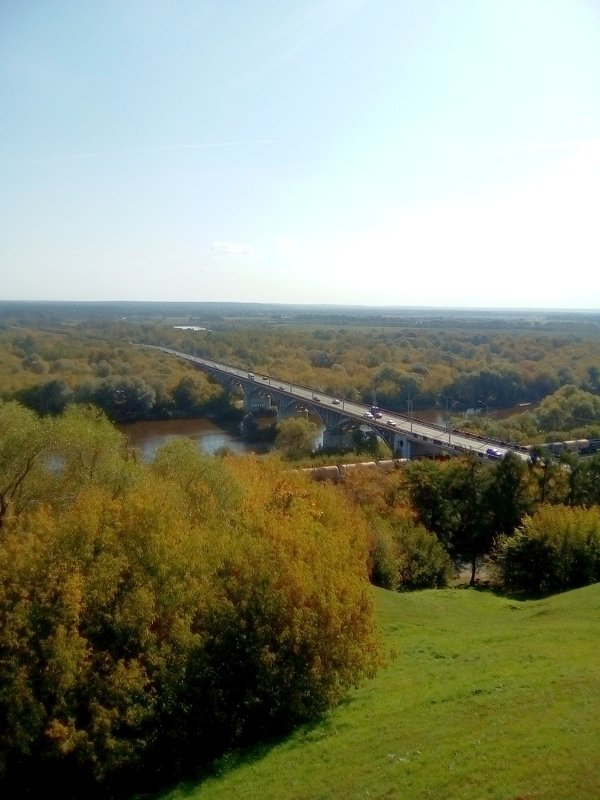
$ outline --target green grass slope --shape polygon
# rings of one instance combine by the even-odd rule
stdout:
[[[539,601],[519,602],[472,590],[429,591],[402,595],[377,590],[376,599],[384,640],[389,651],[396,651],[380,674],[323,721],[300,730],[284,740],[236,758],[224,759],[219,774],[199,784],[180,786],[162,800],[209,800],[239,798],[250,800],[336,800],[387,798],[526,800],[598,800],[600,796],[600,584]]]

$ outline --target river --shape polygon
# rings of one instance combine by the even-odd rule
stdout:
[[[183,437],[191,439],[203,453],[212,454],[220,448],[227,447],[233,452],[238,453],[264,452],[269,448],[256,443],[247,443],[233,425],[231,428],[223,428],[206,418],[192,419],[145,421],[115,426],[127,436],[130,444],[135,447],[145,461],[151,461],[158,449],[172,439]]]

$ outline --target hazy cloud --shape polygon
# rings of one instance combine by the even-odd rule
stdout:
[[[249,244],[218,241],[213,241],[211,248],[211,252],[224,255],[237,256],[248,256],[253,254],[253,249]]]

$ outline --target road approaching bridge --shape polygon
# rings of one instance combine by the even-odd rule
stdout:
[[[309,409],[321,418],[327,430],[334,430],[350,422],[371,428],[389,445],[394,454],[410,458],[418,455],[442,453],[471,453],[483,459],[497,460],[510,451],[524,460],[529,460],[529,448],[482,437],[420,420],[414,417],[380,409],[381,417],[375,418],[370,412],[369,406],[271,376],[253,372],[228,364],[163,347],[144,345],[190,362],[227,387],[241,386],[244,394],[245,407],[249,409],[264,406],[267,398],[283,413],[295,407]]]

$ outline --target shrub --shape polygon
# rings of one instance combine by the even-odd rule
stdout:
[[[392,590],[396,590],[400,583],[400,568],[401,556],[397,542],[389,525],[385,524],[376,524],[374,521],[370,539],[369,562],[369,578],[372,584],[381,588]]]
[[[399,586],[400,591],[442,587],[446,585],[452,573],[452,563],[447,552],[438,539],[436,535],[428,531],[422,525],[407,525],[396,531],[396,536],[402,557],[400,565]]]
[[[452,573],[452,563],[448,554],[436,536],[420,525],[416,525],[408,520],[395,520],[393,523],[373,522],[370,550],[370,580],[374,585],[391,590],[404,591],[442,587],[446,585]]]
[[[499,538],[495,550],[496,572],[503,585],[510,590],[545,593],[580,587],[600,580],[600,510],[596,507],[588,509],[546,505],[539,508],[532,516],[525,518],[523,525],[514,536],[503,536]]]

